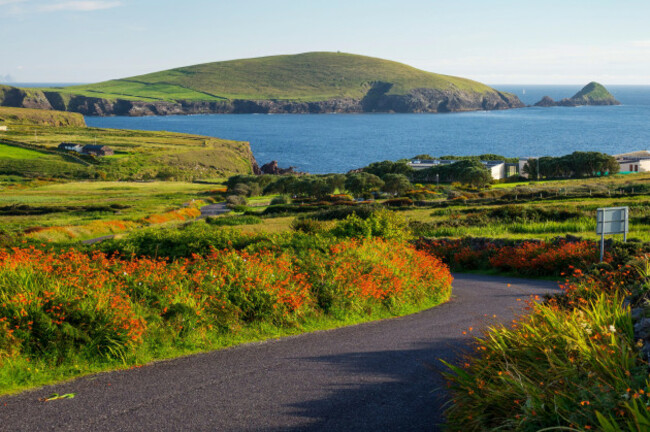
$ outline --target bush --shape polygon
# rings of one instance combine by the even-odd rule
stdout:
[[[367,205],[359,205],[355,206],[334,206],[319,211],[313,215],[314,219],[322,221],[339,220],[344,219],[353,214],[362,219],[366,219],[379,209],[378,207]]]
[[[337,194],[335,195],[330,195],[323,198],[324,201],[332,202],[336,203],[342,201],[346,201],[351,202],[349,201],[354,201],[354,197],[348,194]]]
[[[234,195],[229,195],[226,199],[227,207],[232,208],[236,206],[246,205],[247,204],[247,200],[244,196]]]
[[[363,219],[354,214],[350,215],[344,220],[338,223],[336,227],[332,230],[333,234],[339,237],[362,238],[380,237],[386,239],[405,240],[408,236],[407,223],[404,217],[386,209],[382,209],[370,215],[367,219]]]
[[[312,234],[319,233],[324,231],[322,223],[310,218],[296,218],[291,224],[291,230],[298,231]]]
[[[571,268],[587,269],[599,261],[599,248],[595,242],[585,241],[569,241],[562,239],[550,242],[532,241],[494,241],[490,239],[480,239],[467,238],[455,240],[441,239],[431,241],[427,240],[422,240],[418,243],[421,248],[439,257],[455,271],[472,270],[488,270],[495,269],[524,276],[560,276],[571,271]],[[610,253],[606,253],[605,260],[610,263],[613,257]]]
[[[403,207],[412,206],[414,201],[409,198],[394,198],[396,199],[391,199],[384,201],[383,205],[390,207]]]
[[[124,256],[140,256],[177,258],[190,257],[194,254],[207,254],[213,249],[223,249],[228,248],[241,249],[260,240],[263,236],[255,236],[245,235],[235,230],[222,228],[200,223],[193,223],[179,229],[152,228],[134,231],[125,238],[109,240],[100,243],[95,246],[98,250],[108,253],[118,252]]]
[[[533,431],[554,429],[558,430],[643,431],[650,425],[650,416],[646,408],[647,371],[635,347],[633,327],[628,310],[620,306],[622,298],[615,295],[611,297],[601,294],[592,303],[573,309],[565,310],[553,305],[531,305],[533,312],[510,327],[498,326],[491,329],[484,337],[477,340],[476,357],[466,359],[464,368],[451,366],[452,372],[447,377],[451,385],[454,404],[445,412],[450,429],[466,431],[505,430]],[[622,428],[612,426],[620,423]]]
[[[281,195],[273,198],[270,203],[270,205],[280,205],[289,204],[290,202],[289,198],[285,196]]]
[[[208,224],[218,226],[230,226],[247,225],[258,224],[262,223],[262,219],[260,217],[247,215],[242,215],[240,216],[211,217],[209,217],[205,220]]]
[[[272,205],[267,207],[262,213],[264,215],[294,214],[314,212],[328,207],[329,206],[309,205],[303,205],[287,204],[285,205]]]

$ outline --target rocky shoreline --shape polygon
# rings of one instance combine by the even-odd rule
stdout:
[[[79,95],[67,95],[54,91],[30,90],[0,85],[0,106],[4,106],[77,112],[89,116],[131,116],[209,114],[282,114],[363,113],[379,112],[392,113],[445,113],[480,110],[500,110],[526,107],[517,97],[511,94],[497,91],[484,93],[466,92],[455,89],[447,90],[415,89],[404,95],[387,94],[391,86],[375,83],[363,99],[346,98],[312,102],[277,100],[235,100],[209,101],[190,101],[182,100],[174,102],[160,101],[137,101],[122,99],[112,100]]]

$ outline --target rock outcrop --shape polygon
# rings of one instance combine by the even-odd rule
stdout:
[[[548,96],[544,96],[540,101],[534,105],[538,107],[549,107],[560,106],[569,107],[593,105],[620,105],[620,103],[605,87],[600,84],[595,82],[591,82],[573,96],[570,98],[565,98],[559,101],[555,101]]]
[[[295,171],[295,167],[284,168],[280,168],[277,161],[274,160],[264,165],[263,164],[260,170],[262,174],[281,175],[286,174],[304,174],[299,172]]]

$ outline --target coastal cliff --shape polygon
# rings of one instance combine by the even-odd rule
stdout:
[[[114,100],[80,95],[64,97],[59,93],[51,91],[30,90],[3,86],[5,90],[0,89],[0,106],[44,109],[75,112],[91,116],[139,116],[162,115],[205,114],[215,113],[221,114],[280,113],[298,114],[391,112],[400,113],[446,113],[477,110],[500,110],[526,106],[514,95],[497,91],[485,94],[455,90],[415,89],[404,95],[370,94],[360,99],[347,98],[308,102],[284,100],[245,100],[203,101],[182,100],[176,101],[143,101],[120,99]]]

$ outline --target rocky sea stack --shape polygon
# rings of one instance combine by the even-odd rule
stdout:
[[[216,113],[357,113],[370,112],[441,113],[480,110],[496,110],[524,107],[523,103],[514,95],[496,90],[484,84],[467,79],[423,71],[401,63],[375,58],[343,53],[315,52],[295,55],[276,56],[202,64],[94,84],[57,88],[27,89],[0,86],[0,106],[26,107],[78,112],[85,115],[104,116],[120,115],[131,116]]]
[[[602,85],[596,82],[591,82],[583,88],[571,98],[565,98],[559,101],[555,101],[547,95],[534,105],[540,107],[566,106],[570,107],[592,105],[620,105],[619,101],[615,99],[613,95]]]

